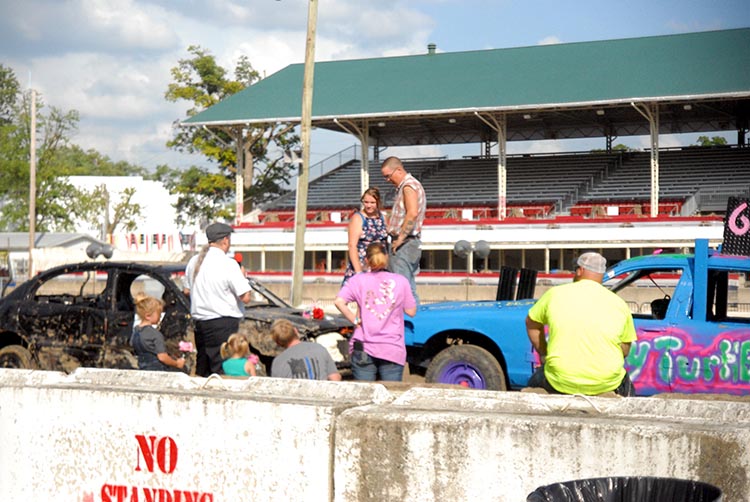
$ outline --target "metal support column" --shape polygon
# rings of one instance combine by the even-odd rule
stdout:
[[[651,164],[651,179],[650,216],[654,217],[658,216],[659,206],[659,114],[658,103],[647,104],[641,103],[630,103],[642,116],[648,120],[650,126]]]
[[[361,144],[362,156],[360,175],[360,195],[369,187],[369,121],[364,121],[362,129],[356,124],[350,121],[342,122],[335,118],[334,117],[334,122],[342,129],[346,132],[358,138]]]
[[[503,221],[506,217],[507,197],[507,166],[506,155],[507,123],[506,116],[503,112],[497,116],[491,115],[486,118],[475,111],[475,115],[497,133],[498,151],[498,219]]]
[[[245,168],[244,138],[241,127],[235,131],[236,163],[235,196],[235,224],[239,225],[242,221],[244,213],[244,174]]]

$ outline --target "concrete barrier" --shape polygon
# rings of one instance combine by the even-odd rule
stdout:
[[[617,476],[652,476],[699,480],[722,488],[725,502],[750,500],[750,450],[750,402],[646,398],[598,398],[476,391],[413,389],[390,403],[349,409],[337,419],[334,484],[336,501],[433,500],[523,501],[538,486],[575,479]]]
[[[272,379],[235,380],[192,378],[182,374],[129,371],[79,369],[69,376],[54,372],[0,369],[0,500],[6,501],[145,502],[210,502],[248,500],[329,500],[332,489],[334,422],[337,415],[349,407],[392,399],[383,386]]]
[[[521,501],[538,486],[575,479],[616,476],[652,476],[699,480],[722,488],[725,502],[750,501],[750,404],[746,401],[642,398],[591,398],[433,388],[389,389],[379,384],[320,382],[259,378],[246,380],[191,378],[187,375],[131,371],[80,369],[69,375],[52,372],[0,369],[0,501],[209,502],[235,500],[375,501],[444,500]]]

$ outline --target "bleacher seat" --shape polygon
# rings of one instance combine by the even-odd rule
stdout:
[[[573,153],[549,155],[513,155],[507,157],[506,218],[546,218],[554,215],[556,210],[567,208],[572,216],[650,215],[651,172],[649,152],[616,152],[611,154],[599,153]],[[750,148],[708,148],[696,147],[660,151],[660,196],[659,214],[679,215],[684,201],[691,197],[697,198],[699,211],[724,210],[728,196],[734,195],[750,186]],[[404,159],[405,168],[422,182],[428,197],[428,219],[462,219],[467,213],[458,209],[473,209],[472,219],[496,218],[498,197],[497,158],[474,157],[459,159]],[[329,221],[324,211],[335,210],[347,213],[360,205],[360,162],[354,160],[312,181],[308,188],[308,220]],[[291,191],[268,205],[261,217],[261,222],[294,221],[295,193]],[[371,161],[369,167],[370,186],[379,187],[386,209],[392,204],[396,189],[381,176],[379,164]]]

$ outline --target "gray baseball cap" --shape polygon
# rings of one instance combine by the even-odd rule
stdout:
[[[579,256],[577,260],[577,265],[585,269],[596,273],[603,274],[606,270],[607,263],[605,258],[597,252],[586,252]]]

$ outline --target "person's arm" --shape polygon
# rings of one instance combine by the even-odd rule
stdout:
[[[180,369],[184,369],[185,361],[184,356],[183,358],[175,359],[165,352],[157,353],[157,357],[159,361],[168,366],[173,367]]]
[[[245,373],[246,373],[251,376],[257,376],[255,365],[250,359],[247,359],[244,366]]]
[[[238,297],[244,304],[248,304],[250,303],[252,299],[252,295],[251,291],[248,291],[242,295]]]
[[[316,350],[321,354],[315,358],[319,360],[322,370],[326,372],[328,382],[329,381],[341,381],[342,377],[337,368],[336,364],[327,349],[319,344],[317,344]]]
[[[404,309],[404,313],[409,316],[412,317],[416,316],[417,308],[415,305],[415,307],[407,309]]]
[[[392,250],[394,251],[403,244],[407,237],[411,235],[416,226],[419,209],[418,202],[418,194],[411,186],[403,186],[403,198],[405,213],[404,220],[398,235],[397,239],[392,242]]]
[[[348,321],[355,325],[361,324],[361,319],[354,313],[350,310],[348,306],[348,302],[343,298],[337,296],[335,300],[334,299],[334,304],[336,307]]]
[[[528,338],[540,356],[543,363],[546,358],[547,352],[547,341],[544,334],[544,324],[535,321],[527,316],[526,319],[526,327]]]
[[[627,357],[629,354],[631,347],[631,343],[629,342],[627,343],[620,343],[620,344],[624,357]]]
[[[348,227],[348,254],[349,260],[352,264],[355,273],[358,273],[362,271],[362,265],[359,257],[357,244],[362,234],[362,218],[359,212],[355,212],[350,220]]]

